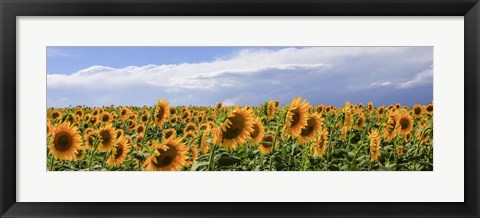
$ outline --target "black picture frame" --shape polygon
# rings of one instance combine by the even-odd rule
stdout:
[[[478,0],[408,0],[404,1],[394,0],[306,0],[290,1],[274,0],[270,1],[262,0],[253,1],[223,0],[102,0],[95,1],[81,0],[17,0],[0,0],[1,30],[0,120],[0,217],[184,217],[286,217],[374,217],[479,217],[479,163],[480,155],[478,145],[479,104],[480,22],[480,4]],[[16,16],[165,16],[334,16],[464,16],[465,112],[464,194],[465,198],[463,203],[327,203],[158,203],[24,203],[16,201],[16,121],[17,117],[16,92]],[[252,193],[252,201],[256,197]]]

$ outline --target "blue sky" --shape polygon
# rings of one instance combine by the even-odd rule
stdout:
[[[165,98],[173,105],[215,105],[218,101],[228,105],[257,105],[271,99],[279,100],[283,103],[289,103],[292,98],[299,96],[306,98],[312,105],[322,104],[339,106],[348,101],[356,103],[373,101],[375,105],[385,105],[399,103],[410,106],[417,103],[424,104],[431,102],[433,98],[433,47],[47,47],[47,106],[52,107],[64,107],[80,105],[95,106],[112,105],[154,105],[158,98]]]

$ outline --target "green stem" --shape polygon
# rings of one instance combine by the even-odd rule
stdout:
[[[273,145],[270,159],[269,170],[272,171],[273,171],[272,166],[273,168],[273,161],[275,149],[276,145],[275,147],[276,140],[278,133],[279,128],[277,125],[275,132],[274,139],[273,137],[272,147]]]
[[[291,161],[293,154],[294,156],[295,144],[292,144],[292,146],[291,155],[289,156],[288,165],[288,171],[290,171]]]
[[[89,164],[89,169],[91,172],[92,168],[92,161],[98,146],[97,146],[95,142],[94,147],[94,148],[90,157]]]
[[[211,151],[209,161],[209,165],[208,170],[211,171],[212,171],[213,165],[214,154],[217,146],[215,145],[217,144],[214,144]]]
[[[50,165],[51,163],[50,167],[50,171],[53,171],[54,165],[54,156],[53,153],[51,158]]]

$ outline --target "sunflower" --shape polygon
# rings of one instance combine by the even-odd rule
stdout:
[[[97,132],[90,128],[85,131],[84,139],[85,143],[89,149],[92,149],[94,147],[94,143],[95,139],[98,139],[99,137],[97,133]]]
[[[378,160],[380,156],[380,150],[379,152],[381,140],[379,133],[377,129],[373,129],[369,134],[370,142],[370,146],[371,162],[373,162],[378,161]]]
[[[91,126],[95,126],[97,124],[98,120],[97,116],[92,116],[89,120],[89,122]]]
[[[265,155],[266,154],[270,153],[273,149],[274,146],[273,145],[274,138],[273,135],[269,134],[269,135],[264,136],[259,144],[259,149],[261,153]],[[276,142],[275,144],[277,144]]]
[[[155,123],[160,127],[162,127],[164,122],[165,122],[170,113],[169,104],[166,100],[162,99],[159,99],[157,102],[156,109],[155,107],[154,119]]]
[[[149,112],[145,110],[142,114],[140,118],[141,122],[145,124],[146,123],[147,123],[150,117],[149,113],[147,113]]]
[[[121,129],[117,129],[116,132],[116,139],[118,139],[124,136],[124,131]]]
[[[202,123],[204,119],[205,118],[201,115],[197,117],[197,119],[198,123]]]
[[[425,110],[428,114],[432,115],[433,113],[433,104],[432,103],[428,104],[426,107],[425,105]]]
[[[129,119],[127,122],[127,125],[129,130],[133,130],[136,129],[137,124],[133,119]]]
[[[187,160],[185,162],[184,166],[187,167],[192,165],[198,158],[198,154],[199,152],[197,146],[193,145],[189,147],[188,146],[187,156]]]
[[[106,124],[110,123],[112,120],[113,119],[111,114],[105,111],[100,115],[100,119],[101,123]]]
[[[84,156],[85,156],[86,150],[84,146],[79,146],[79,148],[75,154],[75,160],[83,160]]]
[[[344,127],[346,128],[346,132],[347,131],[351,129],[353,125],[354,117],[352,113],[352,107],[350,103],[348,102],[346,102],[346,106],[343,108],[344,114]]]
[[[197,131],[197,128],[195,124],[190,122],[189,124],[188,122],[184,129],[184,133],[190,132],[194,132]]]
[[[236,149],[238,145],[243,144],[249,139],[250,135],[254,130],[253,129],[254,118],[253,117],[253,111],[245,108],[237,109],[231,111],[226,119],[219,127],[215,132],[215,143],[221,145],[229,150]]]
[[[384,111],[385,111],[385,107],[383,106],[381,106],[377,108],[377,111],[379,115],[383,115]]]
[[[318,105],[316,107],[316,112],[320,114],[322,114],[324,112],[325,108],[326,107],[322,104]]]
[[[101,113],[101,109],[98,108],[94,110],[92,114],[93,116],[97,116]]]
[[[55,110],[51,112],[50,116],[52,119],[53,120],[58,119],[56,118],[61,118],[62,116],[61,112],[56,110]]]
[[[320,131],[323,124],[323,121],[318,114],[314,113],[309,116],[307,120],[307,124],[305,128],[301,130],[298,140],[300,144],[305,145],[314,140],[317,133]]]
[[[263,124],[259,118],[257,118],[254,120],[253,127],[253,132],[251,132],[250,137],[252,142],[255,143],[259,143],[263,138],[265,134],[264,132],[264,128]]]
[[[75,113],[77,115],[81,118],[83,117],[83,113],[82,109],[77,109]]]
[[[188,111],[184,111],[181,118],[184,122],[185,121],[190,117],[190,112]]]
[[[222,102],[218,102],[216,106],[216,109],[221,109],[222,107]]]
[[[80,148],[82,140],[81,139],[80,134],[77,128],[68,124],[69,123],[64,123],[57,126],[56,125],[53,129],[49,144],[49,150],[52,155],[56,158],[62,160],[70,160],[75,159],[77,151]]]
[[[177,123],[177,117],[178,116],[175,115],[171,116],[171,119],[170,117],[169,123],[173,125],[173,124]]]
[[[367,106],[367,113],[369,114],[374,110],[374,106],[372,101],[370,101]]]
[[[200,149],[202,153],[204,155],[208,153],[210,147],[209,144],[208,140],[210,139],[211,130],[209,129],[207,129],[207,130],[203,132],[201,139],[200,145]]]
[[[111,150],[115,144],[116,142],[116,135],[114,131],[114,129],[110,124],[103,127],[98,130],[98,134],[100,141],[99,145],[98,146],[98,150],[101,152],[106,152]]]
[[[174,115],[174,114],[178,113],[177,112],[176,108],[171,107],[170,110],[170,114]]]
[[[276,103],[275,105],[275,101],[271,100],[269,101],[268,102],[266,107],[266,111],[267,119],[269,120],[273,119],[274,116],[276,112],[277,108]]]
[[[321,157],[325,154],[328,143],[328,131],[325,129],[321,129],[319,132],[317,139],[314,145],[311,150],[312,155],[317,157]]]
[[[423,130],[418,130],[417,133],[417,138],[420,142],[420,144],[423,144],[427,142],[428,140],[429,142],[430,136],[429,131],[426,130],[422,131]]]
[[[424,109],[423,108],[421,105],[417,104],[415,106],[414,104],[413,111],[413,115],[418,118],[422,116],[423,114]]]
[[[359,112],[361,113],[358,113],[358,117],[355,123],[355,128],[359,130],[362,129],[365,124],[366,121],[364,120],[366,120],[365,115],[363,112]]]
[[[169,129],[165,131],[164,130],[163,138],[164,140],[172,138],[175,138],[177,135],[177,133],[175,129]]]
[[[184,134],[184,137],[185,139],[190,138],[195,138],[197,136],[196,133],[192,132],[186,132],[188,133]]]
[[[286,119],[285,123],[284,128],[285,133],[289,136],[295,137],[299,136],[303,128],[307,126],[308,115],[309,103],[304,100],[302,103],[302,100],[299,96],[298,98],[294,99],[292,99],[290,106],[286,115]]]
[[[413,120],[411,116],[407,113],[403,113],[399,116],[397,126],[398,124],[398,132],[400,135],[404,135],[409,133],[412,131],[413,127]]]
[[[136,132],[137,134],[141,136],[144,136],[145,132],[145,126],[143,125],[139,125],[138,127],[137,125]]]
[[[184,143],[180,143],[181,139],[169,139],[161,144],[157,141],[153,141],[154,151],[152,155],[148,157],[142,165],[143,170],[156,171],[165,171],[180,170],[184,165],[187,158],[187,149]]]
[[[124,139],[123,137],[116,141],[116,142],[112,150],[112,152],[110,156],[107,161],[107,164],[110,166],[117,166],[123,163],[126,158],[127,155],[130,150],[130,145],[125,138]]]
[[[393,112],[391,112],[387,119],[387,123],[385,125],[384,138],[388,141],[386,142],[390,142],[396,134],[397,133],[398,117],[397,113]]]
[[[129,108],[125,107],[123,107],[120,112],[120,116],[122,120],[124,120],[128,118],[131,114],[131,112]]]

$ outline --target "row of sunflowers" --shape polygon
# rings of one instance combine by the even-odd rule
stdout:
[[[154,107],[116,107],[112,106],[99,108],[85,107],[49,108],[47,112],[47,168],[51,171],[195,171],[317,171],[324,170],[337,171],[380,170],[396,171],[403,170],[412,171],[433,170],[433,104],[423,105],[415,105],[410,108],[399,104],[376,107],[371,102],[366,105],[346,103],[343,107],[319,105],[313,106],[308,102],[299,97],[280,108],[280,101],[271,100],[257,107],[245,106],[225,106],[219,103],[215,106],[185,106],[171,107],[166,100],[160,99]]]

